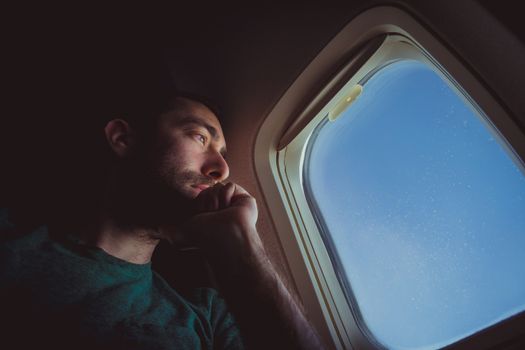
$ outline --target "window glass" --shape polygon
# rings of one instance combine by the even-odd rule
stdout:
[[[435,71],[425,64],[414,60],[402,60],[387,65],[380,69],[365,82],[361,96],[334,123],[325,119],[316,129],[308,144],[304,168],[304,183],[306,194],[342,282],[362,323],[378,341],[389,348],[402,349],[433,348],[447,345],[525,309],[525,180],[521,164],[515,163],[504,143],[473,107],[457,94]]]

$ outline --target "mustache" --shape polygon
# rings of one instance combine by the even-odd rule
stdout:
[[[194,184],[205,185],[213,186],[215,183],[215,181],[207,176],[191,171],[186,171],[181,174],[180,175],[180,180]]]

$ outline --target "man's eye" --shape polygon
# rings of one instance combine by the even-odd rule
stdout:
[[[196,136],[195,136],[199,142],[201,142],[204,146],[206,143],[206,137],[204,135],[200,134],[196,134]]]

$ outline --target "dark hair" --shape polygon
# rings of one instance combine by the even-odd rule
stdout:
[[[218,104],[210,98],[206,96],[186,91],[177,90],[173,98],[185,98],[194,101],[198,102],[205,106],[221,121],[222,112]]]
[[[135,129],[140,133],[148,133],[156,125],[157,117],[163,113],[176,108],[176,98],[184,98],[201,103],[208,108],[220,119],[220,112],[218,106],[208,97],[179,89],[174,82],[172,77],[167,70],[155,65],[138,69],[131,69],[124,65],[113,71],[103,84],[105,85],[102,92],[100,110],[103,123],[118,117],[124,119]]]

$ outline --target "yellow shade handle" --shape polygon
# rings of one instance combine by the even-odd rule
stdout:
[[[351,104],[355,101],[362,92],[363,86],[357,83],[351,90],[348,95],[345,96],[328,115],[328,119],[331,121],[335,121]]]

